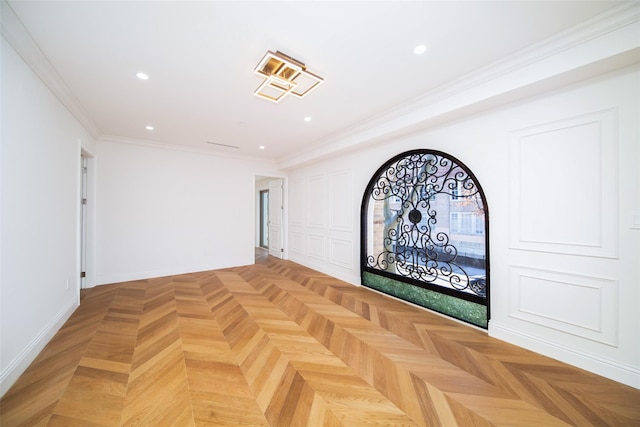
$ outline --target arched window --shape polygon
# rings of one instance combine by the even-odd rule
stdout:
[[[446,153],[430,150],[415,150],[398,155],[384,164],[371,179],[364,194],[361,209],[361,273],[363,285],[484,328],[488,328],[489,312],[489,243],[488,210],[484,193],[472,172],[460,161]]]

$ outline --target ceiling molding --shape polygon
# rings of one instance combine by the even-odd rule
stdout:
[[[114,143],[139,146],[154,149],[168,150],[175,151],[208,155],[223,158],[264,162],[272,163],[275,168],[276,165],[275,160],[268,158],[218,150],[214,148],[202,148],[191,146],[176,144],[162,143],[152,140],[138,139],[134,138],[103,134],[97,140],[97,142]]]
[[[596,68],[604,72],[620,63],[627,63],[640,47],[639,36],[640,2],[630,0],[547,40],[530,47],[429,92],[421,94],[408,102],[393,106],[382,113],[355,124],[320,140],[311,141],[302,148],[278,159],[277,163],[283,169],[290,169],[342,153],[348,150],[359,149],[383,140],[419,131],[449,120],[459,119],[503,103],[513,101],[552,88],[561,81],[567,84],[592,75]],[[238,158],[266,159],[259,156],[243,155],[210,149],[168,144],[163,145],[153,141],[143,141],[110,135],[104,135],[46,57],[6,0],[0,0],[1,12],[1,34],[53,93],[95,139],[138,144]],[[619,61],[607,60],[612,58],[624,58]],[[591,64],[601,64],[597,68]]]
[[[38,46],[6,0],[0,0],[0,31],[2,35],[18,54],[50,90],[92,136],[96,139],[101,133],[94,121],[70,90]]]
[[[567,83],[590,77],[596,68],[600,73],[640,61],[640,2],[629,1],[564,32],[469,74],[376,116],[315,143],[310,149],[293,153],[280,159],[277,165],[284,170],[291,169],[372,144],[396,135],[419,131],[452,118],[458,119],[488,106],[514,101],[514,94],[530,96],[531,92],[528,87],[540,89],[546,86],[552,88],[555,80]],[[600,66],[590,67],[593,63]],[[608,67],[604,70],[602,64]]]

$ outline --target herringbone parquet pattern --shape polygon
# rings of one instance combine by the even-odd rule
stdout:
[[[102,286],[92,289],[76,312],[2,400],[0,416],[1,426],[33,425],[46,426],[186,426],[228,425],[283,426],[356,426],[360,425],[481,426],[640,425],[640,391],[487,337],[485,333],[362,288],[358,288],[290,262],[270,258],[263,263],[250,266]]]

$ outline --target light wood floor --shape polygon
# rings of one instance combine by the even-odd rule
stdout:
[[[640,425],[640,391],[490,338],[483,332],[288,262],[265,256],[257,265],[95,287],[84,297],[80,307],[1,401],[0,424],[5,427],[18,425],[61,426],[190,426],[195,425],[356,426],[362,425],[481,426]]]

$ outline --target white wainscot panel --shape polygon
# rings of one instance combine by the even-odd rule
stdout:
[[[325,261],[324,240],[325,240],[324,236],[318,235],[309,234],[307,237],[307,245],[308,251],[307,256],[314,258]]]
[[[530,268],[511,266],[510,271],[510,316],[539,325],[612,346],[618,346],[618,282],[614,280]]]
[[[290,185],[289,210],[290,220],[292,225],[304,226],[306,201],[305,194],[305,179],[297,179],[291,181]]]
[[[297,253],[303,255],[304,255],[305,251],[305,246],[304,244],[305,240],[303,232],[296,231],[292,231],[290,235],[291,237],[290,248],[291,252]]]
[[[323,175],[319,175],[308,178],[307,183],[307,190],[306,194],[307,202],[307,224],[309,227],[320,228],[324,228],[325,224],[325,217],[324,212],[325,202],[324,187],[325,179]]]
[[[332,230],[345,231],[352,231],[352,225],[351,209],[352,205],[352,175],[351,170],[333,172],[330,176],[330,204],[330,227]]]
[[[617,257],[617,198],[618,188],[616,111],[612,109],[538,126],[514,133],[510,151],[510,190],[509,195],[510,213],[509,217],[510,247],[518,249],[613,258]]]
[[[331,238],[329,243],[330,249],[330,259],[329,261],[333,264],[344,267],[349,268],[353,268],[352,259],[352,241],[350,240],[334,238]]]

